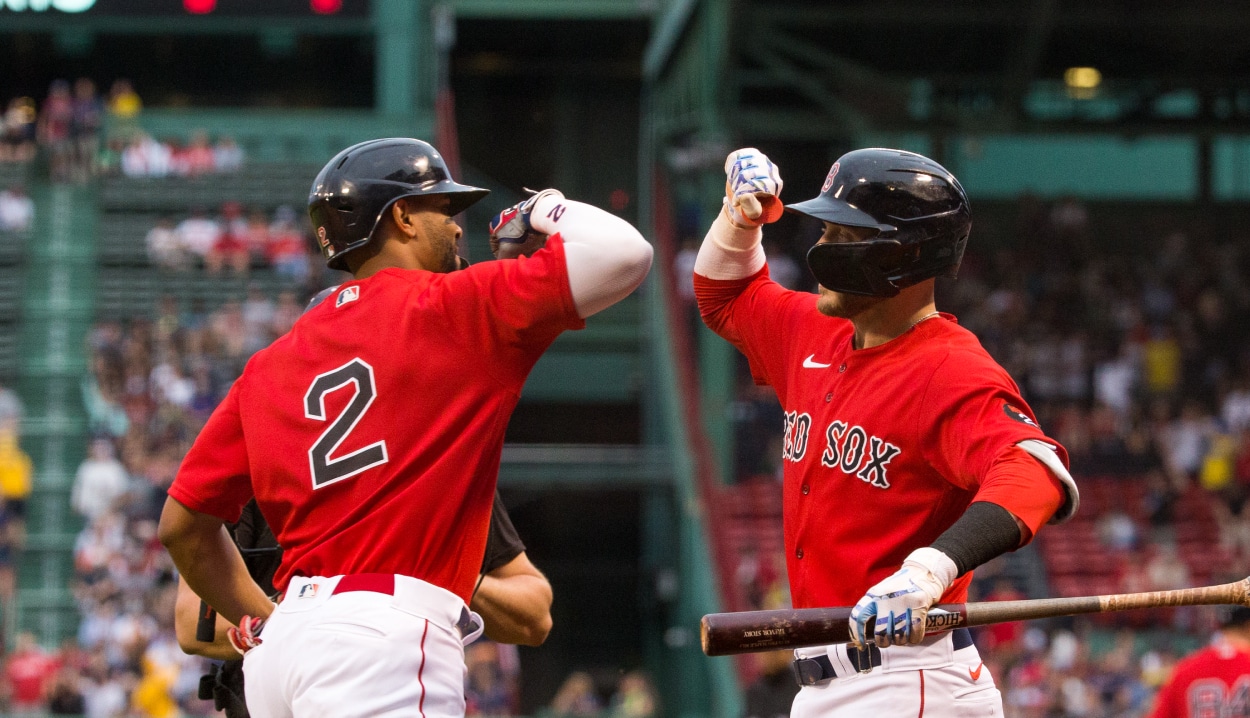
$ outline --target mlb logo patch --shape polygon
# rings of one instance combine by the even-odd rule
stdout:
[[[302,599],[309,598],[313,598],[317,595],[318,585],[314,583],[310,583],[301,587],[296,598]]]
[[[350,286],[339,292],[336,299],[336,308],[340,307],[349,302],[357,300],[359,297],[359,286]]]

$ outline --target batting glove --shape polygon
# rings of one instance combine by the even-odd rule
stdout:
[[[853,607],[849,619],[852,642],[861,648],[866,647],[870,641],[883,648],[893,645],[917,644],[924,638],[928,611],[941,597],[957,576],[958,570],[953,560],[937,549],[921,548],[911,553],[897,572],[874,586]]]
[[[261,645],[262,641],[260,634],[266,622],[264,618],[248,616],[244,616],[240,621],[238,627],[231,627],[227,629],[227,636],[232,646],[241,656],[245,656],[247,652]]]
[[[744,148],[735,151],[728,156],[725,163],[725,170],[727,177],[724,205],[731,221],[739,227],[750,228],[773,222],[780,218],[784,208],[779,198],[783,185],[777,168],[766,155],[754,148]]]
[[[540,199],[549,196],[553,196],[563,199],[563,195],[559,190],[547,189],[533,194],[527,199],[500,212],[489,222],[489,237],[492,254],[500,259],[501,247],[507,256],[516,256],[524,252],[517,251],[519,247],[504,248],[503,245],[525,245],[535,240],[535,235],[543,238],[542,234],[533,229],[531,222],[531,214]]]

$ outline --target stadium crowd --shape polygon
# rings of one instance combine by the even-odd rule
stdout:
[[[186,143],[170,139],[156,139],[143,131],[139,123],[142,101],[127,79],[117,79],[106,97],[100,97],[94,80],[83,77],[74,81],[58,80],[51,83],[46,97],[40,103],[28,96],[10,98],[0,120],[0,163],[28,164],[42,156],[46,158],[49,177],[56,182],[83,182],[94,176],[118,174],[133,178],[174,176],[191,177],[240,171],[245,161],[244,150],[231,138],[223,135],[212,142],[205,131],[194,132]]]
[[[233,200],[222,205],[217,216],[212,216],[202,207],[192,208],[189,216],[181,218],[168,217],[160,219],[145,235],[144,241],[151,264],[161,270],[185,271],[201,266],[212,275],[227,270],[241,276],[247,275],[251,267],[271,267],[281,279],[294,284],[302,284],[311,276],[312,246],[301,226],[295,210],[289,206],[279,206],[270,218],[262,209],[255,208],[245,214],[243,205]]]

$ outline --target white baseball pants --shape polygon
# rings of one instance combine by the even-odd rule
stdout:
[[[244,661],[246,702],[253,718],[423,718],[462,717],[465,712],[464,685],[466,671],[463,646],[481,634],[481,618],[468,612],[462,600],[448,591],[411,577],[365,574],[355,576],[293,578],[282,601],[267,622],[261,635],[262,645],[248,652]],[[476,626],[468,627],[465,617],[476,619]]]
[[[967,718],[1001,718],[1003,714],[1002,697],[973,644],[955,650],[949,634],[938,634],[915,646],[890,647],[881,650],[881,664],[867,673],[858,673],[847,657],[847,643],[795,650],[798,659],[826,654],[836,673],[836,677],[802,687],[792,705],[791,718]]]

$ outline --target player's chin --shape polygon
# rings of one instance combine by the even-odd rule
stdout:
[[[882,298],[841,293],[820,286],[817,304],[818,311],[827,316],[846,319],[852,319],[859,314],[880,302]]]

